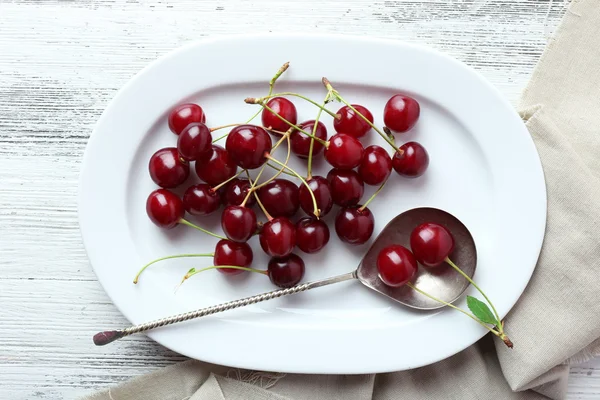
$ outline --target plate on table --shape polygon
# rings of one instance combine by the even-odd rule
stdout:
[[[167,116],[172,107],[184,102],[194,102],[204,107],[208,127],[246,121],[260,106],[244,104],[244,98],[266,96],[270,79],[286,60],[291,66],[278,81],[274,92],[291,91],[302,93],[320,103],[326,94],[320,80],[325,75],[349,102],[366,106],[373,113],[376,125],[382,127],[384,103],[395,93],[406,93],[421,102],[421,116],[415,127],[405,134],[395,134],[397,143],[415,140],[424,145],[430,155],[430,167],[420,179],[405,179],[393,173],[387,186],[369,206],[376,219],[373,239],[394,216],[414,207],[436,207],[454,214],[470,229],[479,252],[475,278],[495,304],[501,316],[505,316],[524,290],[534,270],[543,239],[546,213],[546,191],[539,157],[523,122],[498,91],[468,66],[432,49],[395,41],[339,36],[274,35],[248,35],[205,40],[180,48],[150,64],[122,88],[99,119],[85,151],[80,183],[79,212],[81,231],[88,256],[101,284],[120,311],[135,324],[275,289],[264,275],[248,273],[232,277],[211,270],[195,276],[175,291],[176,287],[189,268],[210,266],[212,259],[200,258],[167,260],[149,267],[136,286],[131,281],[140,267],[152,259],[172,254],[211,252],[218,240],[182,225],[168,231],[154,226],[145,213],[146,196],[156,188],[148,173],[148,159],[159,148],[176,146],[176,136],[168,129]],[[294,373],[376,373],[416,368],[444,359],[470,346],[488,331],[450,308],[423,313],[401,306],[353,281],[151,331],[148,336],[165,346],[189,357],[227,366]],[[331,229],[331,241],[318,255],[301,255],[306,264],[305,282],[354,270],[371,242],[355,248],[341,243],[332,227],[336,208],[325,218]],[[317,108],[301,99],[291,98],[298,110],[298,122],[316,118]],[[219,213],[202,219],[189,217],[193,222],[220,234]],[[265,268],[268,258],[260,249],[257,238],[251,238],[255,268]],[[390,148],[373,130],[361,142]],[[328,168],[322,157],[315,162],[315,172],[325,177]],[[293,156],[290,165],[305,173],[307,164]],[[330,136],[334,134],[331,116],[322,115]],[[192,170],[185,187],[198,180]],[[335,112],[341,105],[331,102],[327,107]],[[366,186],[364,200],[376,189]],[[466,309],[465,298],[456,303]]]

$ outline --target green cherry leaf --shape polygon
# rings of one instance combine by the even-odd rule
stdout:
[[[493,325],[498,325],[499,323],[487,305],[481,301],[476,298],[471,296],[467,296],[467,303],[468,307],[478,319],[485,323]]]

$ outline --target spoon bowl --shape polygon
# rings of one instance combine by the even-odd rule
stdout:
[[[463,271],[467,275],[472,278],[476,270],[477,256],[475,243],[469,231],[463,223],[455,217],[447,212],[434,208],[416,208],[407,211],[397,216],[388,223],[378,236],[363,258],[356,272],[357,277],[363,285],[396,301],[408,307],[423,310],[432,310],[444,307],[444,305],[429,298],[417,292],[408,286],[392,287],[385,285],[379,277],[376,264],[377,256],[382,249],[391,245],[402,245],[410,250],[410,235],[414,228],[425,222],[433,222],[444,226],[453,234],[455,241],[455,247],[450,257]],[[455,270],[446,264],[435,267],[425,267],[420,265],[416,276],[412,282],[414,286],[442,300],[451,303],[457,300],[469,286],[469,282]]]

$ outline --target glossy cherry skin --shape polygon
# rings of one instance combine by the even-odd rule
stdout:
[[[374,219],[373,215],[369,209],[359,210],[360,206],[353,206],[340,209],[335,220],[335,227],[338,237],[344,242],[354,245],[358,245],[363,244],[369,240],[373,233],[374,227]]]
[[[241,205],[245,198],[251,186],[251,185],[248,179],[240,179],[236,178],[229,183],[225,188],[222,197],[223,204],[227,206],[230,205]],[[246,207],[252,207],[256,202],[255,195],[250,195],[246,203]]]
[[[206,118],[202,108],[196,104],[190,103],[182,104],[173,109],[169,115],[168,120],[168,124],[171,131],[177,135],[179,135],[190,123],[205,123]]]
[[[269,262],[267,272],[272,283],[281,288],[289,288],[294,286],[300,282],[304,275],[305,265],[302,259],[298,256],[294,254],[291,254],[282,258],[272,258]]]
[[[351,169],[357,167],[360,163],[362,159],[364,150],[362,145],[359,140],[347,134],[342,133],[338,133],[329,140],[329,144],[324,153],[326,159],[333,167],[341,169]]]
[[[407,142],[400,147],[398,151],[394,153],[392,164],[395,171],[400,175],[405,177],[414,178],[421,176],[426,170],[429,164],[429,157],[427,152],[423,146],[416,142]]]
[[[146,204],[146,213],[155,225],[168,229],[175,227],[184,216],[185,211],[181,199],[173,193],[165,189],[159,189],[154,191],[148,196]]]
[[[360,166],[359,164],[358,172],[364,183],[371,185],[381,185],[389,176],[392,169],[392,159],[385,149],[376,145],[371,145],[366,148]]]
[[[359,138],[363,136],[371,129],[370,125],[353,110],[348,106],[344,106],[336,112],[342,117],[339,119],[334,119],[334,128],[336,132],[348,134],[356,138]],[[374,119],[372,113],[366,108],[360,105],[355,105],[351,105],[361,114],[367,118],[372,124]]]
[[[266,105],[279,115],[294,125],[297,123],[297,111],[295,105],[288,99],[280,97],[274,97],[267,102]],[[263,126],[273,130],[284,132],[286,131],[291,127],[270,111],[265,108],[262,112],[261,118]]]
[[[273,257],[283,257],[289,255],[293,250],[296,244],[296,230],[294,224],[288,219],[284,217],[279,217],[271,220],[264,224],[259,237],[259,241],[262,248],[267,254]]]
[[[291,151],[299,157],[305,159],[309,157],[311,139],[312,138],[299,131],[295,130],[290,134],[291,147]],[[319,138],[326,141],[327,139],[327,130],[324,124],[319,121],[315,132],[314,130],[314,135]],[[313,134],[315,122],[314,120],[309,120],[298,125],[301,129],[309,133]],[[313,157],[321,153],[324,147],[324,145],[313,139]]]
[[[272,145],[271,138],[265,129],[252,125],[239,125],[231,130],[226,141],[226,148],[232,159],[243,169],[254,169],[259,167],[266,162],[265,154],[270,153]]]
[[[183,199],[183,204],[185,209],[189,214],[197,216],[203,216],[208,215],[219,209],[221,202],[221,198],[218,192],[213,190],[208,184],[198,184],[188,188],[184,194]]]
[[[211,150],[212,146],[212,136],[208,127],[202,123],[192,123],[185,128],[179,135],[177,143],[177,150],[182,158],[188,161],[192,161],[201,158]]]
[[[296,222],[296,246],[305,253],[311,254],[320,251],[328,242],[330,238],[330,232],[326,223],[321,220],[317,220],[309,217],[305,217]]]
[[[406,248],[400,245],[391,245],[381,250],[378,255],[376,263],[380,278],[387,286],[396,287],[402,286],[409,282],[415,275],[417,271],[417,262],[413,254]]]
[[[228,265],[245,267],[249,267],[253,260],[253,253],[249,245],[245,243],[239,243],[223,239],[218,242],[215,248],[213,260],[214,265]],[[246,271],[232,268],[218,268],[217,270],[222,273],[229,275],[237,275]]]
[[[347,170],[333,169],[328,172],[327,178],[331,191],[331,195],[334,203],[343,207],[358,204],[364,193],[364,184],[361,178],[357,172],[353,170]]]
[[[258,189],[258,196],[268,213],[273,217],[291,217],[296,214],[300,206],[299,197],[299,190],[297,184],[285,179],[276,179],[266,185]]]
[[[443,264],[446,258],[451,254],[454,249],[455,243],[454,238],[447,228],[441,225],[433,223],[423,223],[415,228],[412,232],[410,238],[410,245],[416,259],[422,264],[429,267],[435,267]]]
[[[204,156],[196,161],[195,166],[196,173],[200,179],[212,186],[215,186],[234,176],[237,171],[237,166],[233,159],[223,147],[216,145],[212,145],[212,150]]]
[[[333,201],[328,180],[320,176],[313,176],[312,178],[306,181],[314,195],[317,205],[317,207],[320,211],[319,217],[323,217],[329,213],[333,205]],[[314,216],[314,204],[308,188],[303,183],[299,189],[299,197],[300,205],[303,211],[310,216]]]
[[[384,124],[393,131],[398,132],[405,132],[409,130],[414,126],[418,119],[420,114],[420,107],[418,102],[414,99],[408,96],[398,94],[391,97],[386,104],[384,108]]]
[[[186,161],[181,159],[176,148],[163,148],[154,153],[150,159],[149,164],[149,170],[152,180],[158,185],[164,188],[175,188],[184,182],[189,177],[189,165]]]
[[[221,218],[221,226],[226,236],[231,240],[235,242],[245,242],[257,231],[257,217],[253,210],[249,208],[241,206],[227,206],[223,212]]]

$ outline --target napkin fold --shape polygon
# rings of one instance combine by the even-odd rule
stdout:
[[[600,220],[600,8],[595,0],[573,0],[555,36],[548,45],[522,97],[520,112],[534,140],[543,164],[548,194],[548,214],[546,235],[537,267],[525,292],[506,318],[507,331],[516,346],[511,350],[489,335],[463,352],[436,364],[408,371],[374,375],[284,375],[231,369],[190,360],[135,379],[118,386],[89,396],[86,400],[235,400],[239,399],[274,400],[318,400],[323,399],[358,400],[412,400],[417,399],[438,400],[503,399],[510,400],[565,399],[570,362],[580,362],[600,354]],[[527,196],[516,192],[514,196]]]

